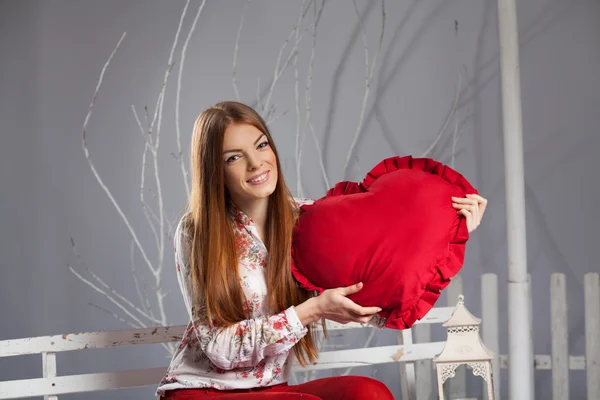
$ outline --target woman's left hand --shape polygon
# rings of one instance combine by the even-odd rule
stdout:
[[[474,231],[480,224],[488,203],[488,200],[476,194],[467,194],[466,198],[452,197],[453,202],[452,206],[456,209],[458,213],[466,218],[468,232]]]

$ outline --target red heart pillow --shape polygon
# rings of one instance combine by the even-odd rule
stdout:
[[[459,216],[453,207],[451,197],[463,197],[468,193],[478,193],[461,174],[435,160],[408,156],[386,159],[373,168],[362,182],[340,182],[327,192],[326,196],[309,205],[304,205],[294,231],[292,250],[292,270],[295,278],[303,288],[321,293],[324,289],[347,286],[363,281],[363,290],[349,297],[362,306],[380,306],[383,310],[379,316],[386,318],[386,328],[409,329],[415,321],[425,316],[439,298],[441,292],[463,265],[466,243],[469,237],[465,219]]]

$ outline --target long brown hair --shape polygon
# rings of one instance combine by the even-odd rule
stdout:
[[[233,227],[228,211],[231,200],[225,186],[222,155],[224,133],[229,124],[250,124],[265,134],[277,160],[278,178],[276,188],[269,198],[266,237],[266,246],[268,250],[267,279],[267,302],[270,312],[277,313],[293,305],[297,305],[309,298],[311,294],[297,287],[291,273],[290,260],[292,231],[297,217],[296,207],[292,207],[292,198],[284,180],[275,144],[263,119],[251,107],[235,102],[221,102],[203,111],[195,121],[191,146],[191,195],[187,207],[188,217],[184,228],[192,239],[190,257],[194,318],[202,318],[198,310],[203,309],[211,326],[228,326],[248,318],[243,309],[244,294],[240,285]],[[303,366],[307,361],[314,362],[318,354],[313,328],[309,326],[308,333],[293,347],[298,360]]]

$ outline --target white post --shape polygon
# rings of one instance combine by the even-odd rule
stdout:
[[[600,336],[600,275],[597,273],[589,273],[584,276],[585,294],[585,318],[586,340],[586,353],[585,357],[586,363],[587,385],[587,399],[600,399],[600,343],[598,339]]]
[[[58,376],[57,375],[56,360],[56,353],[52,352],[42,352],[42,373],[44,378],[49,378]],[[44,400],[57,400],[59,397],[52,395],[50,396],[44,396]]]
[[[400,371],[400,376],[402,396],[402,400],[416,400],[416,390],[415,367],[414,362],[403,362],[399,363]],[[398,343],[405,346],[413,344],[412,333],[411,328],[400,331],[398,335]]]
[[[497,275],[492,273],[482,274],[481,282],[482,316],[482,339],[484,343],[490,350],[494,351],[496,357],[492,361],[492,368],[493,372],[492,376],[494,381],[494,398],[500,400],[500,363],[498,309],[498,292]],[[487,388],[483,388],[483,393],[487,392]]]
[[[429,400],[433,398],[432,383],[432,362],[429,358],[428,359],[420,360],[415,363],[416,381],[416,400]],[[427,343],[431,342],[431,329],[430,324],[418,324],[413,326],[415,343]]]
[[[529,305],[528,310],[529,320],[531,321],[530,328],[529,337],[531,353],[531,357],[534,363],[532,366],[532,382],[535,382],[535,350],[534,346],[533,315],[533,310],[532,287],[532,282],[531,275],[528,273],[529,287],[528,293],[529,297]],[[535,399],[535,384],[532,383],[531,388],[531,399]]]
[[[529,291],[527,268],[525,209],[521,107],[519,65],[519,47],[516,8],[516,0],[498,0],[498,18],[500,49],[504,150],[508,260],[509,267],[508,276],[509,376],[509,400],[531,399],[533,380],[533,362],[530,339],[531,321],[529,317]]]
[[[551,313],[551,331],[552,353],[551,357],[552,373],[552,400],[568,400],[569,396],[569,357],[568,334],[567,297],[566,296],[566,281],[565,274],[555,273],[551,275],[550,307]]]

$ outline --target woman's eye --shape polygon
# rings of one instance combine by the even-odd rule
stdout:
[[[263,141],[265,142],[260,143],[258,147],[260,149],[267,147],[269,144],[269,142],[267,141]]]
[[[226,164],[227,162],[228,164],[233,162],[236,161],[239,156],[237,155],[235,155],[230,157],[226,160]]]

